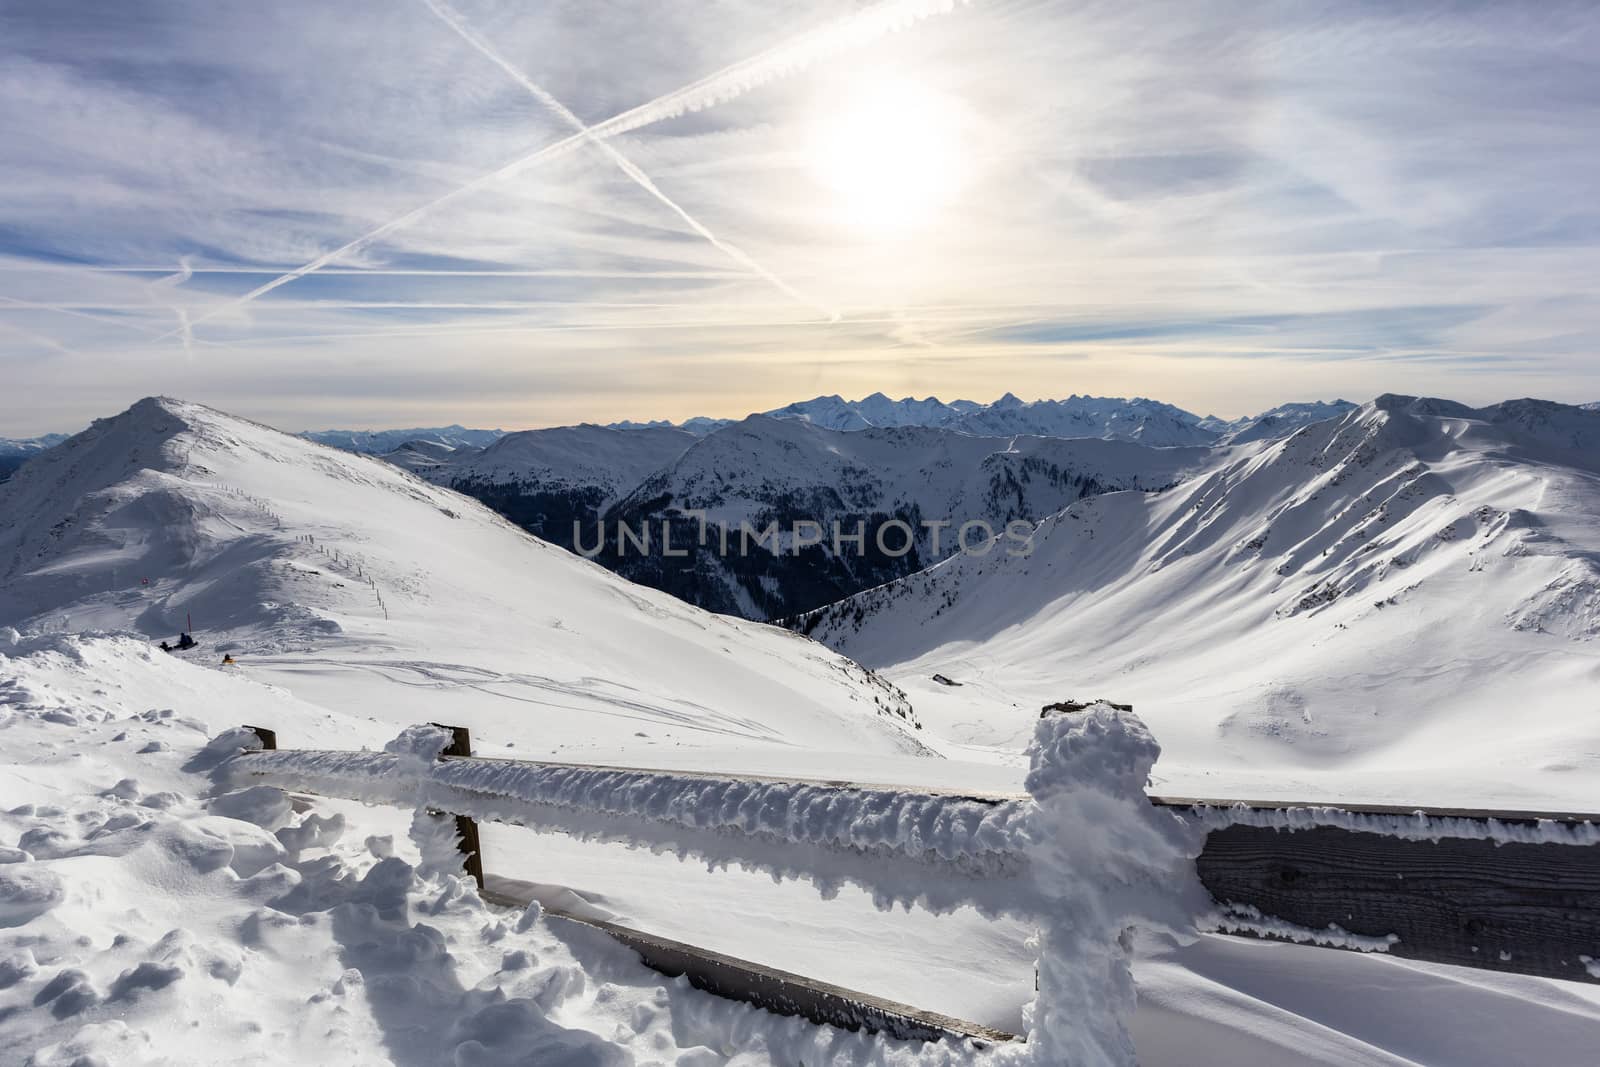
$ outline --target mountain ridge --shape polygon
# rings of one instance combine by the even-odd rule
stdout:
[[[452,721],[527,743],[585,747],[601,736],[622,749],[706,745],[734,735],[758,747],[854,747],[886,754],[928,754],[916,737],[915,712],[900,693],[841,656],[780,631],[710,614],[650,589],[640,588],[523,531],[467,497],[428,483],[376,457],[355,455],[181,400],[148,398],[44,453],[0,488],[0,627],[134,632],[150,642],[194,628],[205,661],[231,650],[258,678],[282,680],[327,706],[382,691],[386,712],[417,723],[438,716],[438,691],[449,690]]]
[[[936,672],[956,680],[1003,679],[1008,705],[988,705],[996,723],[1025,728],[1023,710],[1073,692],[1110,693],[1140,706],[1178,749],[1236,768],[1283,759],[1317,768],[1433,760],[1429,746],[1465,731],[1455,750],[1515,788],[1519,775],[1558,788],[1600,773],[1600,728],[1584,695],[1600,687],[1600,663],[1588,652],[1600,631],[1600,413],[1543,401],[1510,401],[1477,409],[1440,399],[1385,395],[1338,419],[1312,424],[1274,443],[1248,448],[1165,494],[1110,493],[1078,501],[1040,525],[1030,557],[959,557],[794,620],[794,626],[899,681],[939,728],[937,688],[922,681]],[[964,720],[983,720],[984,683],[961,689]],[[1511,708],[1525,725],[1510,735],[1494,726]],[[970,741],[994,743],[1009,727],[968,731]]]

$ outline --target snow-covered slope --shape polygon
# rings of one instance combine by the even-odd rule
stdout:
[[[444,485],[468,480],[498,484],[515,483],[545,491],[598,491],[601,507],[614,501],[661,468],[667,466],[698,440],[688,431],[666,427],[651,427],[623,430],[589,424],[519,432],[506,435],[492,445],[453,464]]]
[[[540,914],[487,905],[467,883],[419,853],[410,810],[313,797],[292,798],[271,787],[216,790],[210,774],[237,721],[273,722],[286,744],[312,736],[333,747],[381,744],[395,733],[354,706],[348,713],[310,705],[242,673],[186,663],[130,638],[51,634],[17,640],[0,631],[0,1061],[145,1067],[226,1062],[577,1067],[664,1063],[690,1067],[802,1064],[865,1067],[934,1063],[972,1067],[976,1058],[827,1030],[713,997],[644,970],[630,950]],[[1141,998],[1133,1027],[1140,1062],[1148,1067],[1405,1067],[1409,1065],[1587,1067],[1600,1017],[1597,987],[1289,945],[1206,936],[1186,947],[1143,942],[1134,968]],[[972,914],[882,913],[854,886],[822,901],[812,886],[736,869],[716,872],[660,854],[481,824],[492,872],[539,880],[548,895],[614,920],[929,1008],[1016,1029],[1035,985],[1026,925]]]
[[[899,427],[846,431],[829,430],[803,419],[754,416],[699,440],[671,465],[650,477],[611,510],[610,518],[636,529],[674,525],[674,548],[688,554],[677,559],[616,546],[614,531],[605,560],[625,575],[715,609],[761,619],[789,615],[913,571],[956,551],[962,525],[977,520],[998,534],[1014,519],[1037,520],[1086,495],[1126,488],[1158,489],[1173,484],[1212,459],[1207,449],[1152,449],[1128,442],[1027,437],[983,438],[936,428]],[[877,549],[879,527],[894,520],[907,524],[915,534],[913,551],[898,556]],[[742,523],[759,532],[774,522],[783,536],[781,552],[737,539]],[[797,551],[791,535],[801,521],[818,523],[824,544]],[[732,549],[724,552],[720,533],[700,537],[700,521],[692,512],[704,512],[707,526],[733,531]],[[904,532],[887,531],[883,543],[896,553],[905,542]],[[860,547],[842,539],[860,526],[866,538]],[[972,545],[985,540],[981,528],[966,535]],[[834,551],[832,531],[841,530],[840,551]]]
[[[1355,404],[1341,399],[1330,402],[1287,403],[1253,417],[1241,419],[1221,426],[1223,433],[1221,444],[1241,444],[1283,437],[1304,426],[1329,419],[1339,417],[1356,408]]]
[[[1542,401],[1515,401],[1478,410],[1445,401],[1386,396],[1338,419],[1314,424],[1277,443],[1235,449],[1229,462],[1166,494],[1118,493],[1082,500],[1043,525],[1031,558],[963,557],[807,616],[803,629],[913,689],[923,715],[977,743],[1008,744],[1044,703],[1077,694],[1131,701],[1146,713],[1168,754],[1160,769],[1184,789],[1313,791],[1445,801],[1488,793],[1503,799],[1591,798],[1600,780],[1600,414]],[[957,690],[925,684],[934,672],[968,684]]]
[[[463,463],[469,458],[480,454],[482,450],[463,446],[457,447],[428,439],[419,439],[406,442],[392,451],[382,454],[385,460],[422,477],[437,481],[436,473]]]
[[[340,453],[193,405],[151,400],[92,428],[0,488],[0,1062],[37,1064],[318,1063],[730,1067],[968,1063],[963,1051],[894,1046],[721,1001],[642,970],[628,951],[540,916],[487,905],[466,881],[419,853],[408,810],[215,786],[207,771],[228,747],[205,739],[241,721],[277,727],[285,747],[378,745],[404,724],[433,720],[471,725],[478,752],[993,788],[989,773],[1022,772],[905,755],[935,731],[907,731],[893,692],[838,657],[794,636],[701,613],[529,539],[471,502],[372,459]],[[1148,1067],[1589,1064],[1600,1007],[1592,987],[1287,945],[1201,936],[1193,945],[1140,944],[1135,1041]],[[881,913],[853,886],[823,901],[812,886],[485,823],[492,871],[532,880],[617,921],[937,1010],[1014,1028],[1035,987],[1025,927],[972,914]],[[1483,413],[1394,402],[1307,444],[1241,447],[1200,489],[1293,469],[1322,496],[1277,514],[1269,559],[1227,558],[1245,577],[1241,589],[1168,584],[1173,617],[1147,612],[1123,626],[1119,647],[1184,655],[1207,599],[1248,600],[1259,568],[1283,561],[1337,495],[1378,477],[1394,449],[1410,450],[1462,500],[1392,508],[1374,539],[1399,535],[1425,507],[1477,506],[1482,494],[1526,495],[1529,473],[1549,480],[1534,526],[1507,523],[1474,556],[1498,584],[1506,567],[1519,582],[1584,539],[1558,520],[1594,481],[1591,425],[1554,406],[1507,405]],[[929,694],[943,726],[972,740],[983,720],[1029,729],[1035,709],[997,696],[999,683],[1073,676],[1120,696],[1115,647],[1103,665],[1082,657],[1093,627],[1118,627],[1114,609],[1064,640],[1059,618],[1040,617],[1040,640],[986,641],[994,660],[952,672],[967,684]],[[1490,675],[1470,627],[1457,661],[1437,664],[1437,638],[1395,672],[1405,686],[1437,669],[1462,690],[1469,717],[1423,739],[1445,766],[1481,723],[1508,759],[1565,742],[1573,780],[1585,770],[1583,737],[1522,691],[1485,697],[1472,689]],[[1208,530],[1226,542],[1232,515],[1181,488],[1159,495],[1116,493],[1074,507],[1127,520],[1115,530],[1143,547],[1162,534],[1165,573],[1181,579],[1185,545],[1204,558]],[[164,636],[190,611],[203,645],[170,657],[139,635],[7,632],[120,626]],[[1049,559],[1093,567],[1120,559],[1105,522]],[[1262,743],[1259,770],[1294,789],[1306,778],[1301,752]],[[1036,606],[1049,569],[984,596],[993,620],[1005,615],[1004,595]],[[1153,696],[1140,706],[1170,746],[1188,743]],[[1342,765],[1328,778],[1359,797],[1363,779]],[[1554,638],[1506,630],[1518,654]],[[1336,653],[1329,665],[1362,684],[1365,668]],[[1244,642],[1262,662],[1295,643]],[[1249,678],[1232,647],[1213,669]],[[1451,595],[1469,616],[1480,610],[1467,583]],[[1502,654],[1513,687],[1535,677]],[[1567,658],[1570,687],[1595,683]],[[1284,620],[1290,627],[1328,617],[1311,609]],[[1411,570],[1442,582],[1421,552]],[[1380,773],[1406,782],[1402,764],[1380,762]],[[1077,597],[1069,611],[1093,611],[1096,593]],[[1133,602],[1106,580],[1113,609]]]
[[[333,708],[359,702],[365,713],[396,723],[449,719],[541,751],[606,742],[609,750],[725,744],[792,745],[892,753],[920,751],[904,700],[842,657],[781,631],[704,613],[663,594],[640,588],[518,530],[480,505],[374,458],[345,453],[204,408],[170,399],[147,399],[43,454],[0,489],[0,623],[24,629],[131,629],[158,640],[191,625],[203,644],[193,656],[211,661],[230,649],[259,677],[293,682],[296,693]]]
[[[574,547],[574,530],[580,526],[592,526],[608,508],[658,470],[674,461],[699,438],[690,432],[664,425],[622,429],[585,424],[508,434],[486,449],[442,451],[440,446],[413,442],[383,457],[429,480],[464,492],[536,536],[567,548]]]
[[[483,448],[492,444],[506,433],[501,429],[471,429],[455,424],[445,427],[380,430],[338,430],[308,431],[299,436],[348,451],[365,454],[381,454],[393,451],[408,442],[425,441],[457,448]]]
[[[223,783],[209,772],[241,747],[237,722],[272,722],[284,737],[346,748],[386,741],[398,731],[369,722],[367,706],[344,713],[309,705],[241,674],[188,664],[125,637],[51,634],[24,638],[0,629],[0,1012],[0,1061],[8,1064],[143,1067],[229,1063],[497,1067],[612,1067],[659,1062],[704,1067],[737,1052],[740,1062],[807,1062],[826,1046],[825,1062],[888,1066],[915,1052],[724,1001],[647,971],[632,951],[596,932],[547,918],[538,904],[525,911],[487,904],[462,875],[451,843],[438,847],[409,809],[289,796],[275,787]],[[493,855],[497,870],[540,876],[548,869],[535,859],[519,869],[504,848]]]

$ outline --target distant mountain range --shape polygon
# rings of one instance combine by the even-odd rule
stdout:
[[[713,610],[761,620],[791,616],[914,572],[950,556],[963,523],[981,522],[998,535],[1012,520],[1037,521],[1086,496],[1126,490],[1161,491],[1214,462],[1217,450],[1277,439],[1309,424],[1355,409],[1346,401],[1289,404],[1240,420],[1204,419],[1157,400],[1075,396],[1059,401],[1024,402],[1010,393],[993,404],[873,395],[857,402],[824,396],[742,419],[574,426],[505,434],[483,449],[428,439],[409,441],[384,457],[426,479],[471,495],[535,535],[593,558],[626,577]],[[775,522],[789,539],[724,551],[720,531],[763,530]],[[790,534],[802,523],[815,523],[825,533],[824,544],[796,544]],[[846,534],[861,528],[866,545],[831,544],[834,528]],[[906,539],[889,528],[898,522],[912,531],[906,552],[883,552],[879,539],[897,549]],[[652,538],[652,550],[622,540],[618,525]],[[718,532],[703,537],[702,521]]]
[[[623,429],[591,425],[511,433],[483,451],[451,450],[413,442],[385,458],[421,476],[474,497],[536,535],[576,551],[581,542],[598,561],[625,576],[713,610],[762,619],[794,614],[920,569],[954,551],[961,524],[979,519],[999,534],[1012,519],[1037,520],[1084,496],[1118,489],[1163,489],[1208,461],[1210,448],[1152,449],[1133,442],[1027,436],[984,437],[921,425],[838,431],[801,419],[756,415],[703,436],[664,426]],[[738,549],[740,530],[764,531],[774,523],[782,532],[782,544]],[[790,534],[799,522],[816,522],[825,534],[822,545],[796,546]],[[618,523],[652,537],[649,552],[619,541]],[[880,528],[899,520],[911,531],[892,536],[889,553],[877,549]],[[860,528],[865,543],[831,545],[835,526],[846,536]],[[722,529],[730,531],[734,550],[722,551]],[[675,554],[662,552],[663,529]],[[701,539],[701,516],[714,532]]]
[[[65,441],[69,435],[63,434],[48,434],[39,437],[23,439],[17,439],[0,437],[0,482],[7,480],[13,472],[34,455]]]
[[[1143,398],[1108,398],[1074,395],[1062,400],[1024,401],[1009,392],[990,405],[962,399],[946,403],[936,397],[891,399],[881,392],[850,402],[837,395],[820,396],[760,413],[772,418],[801,420],[827,429],[852,432],[873,428],[912,426],[943,428],[981,436],[1017,434],[1069,438],[1094,437],[1137,442],[1157,447],[1209,445],[1243,434],[1257,440],[1277,435],[1337,415],[1356,407],[1348,401],[1285,404],[1257,416],[1231,420],[1202,417],[1172,405]],[[703,436],[732,424],[735,420],[697,417],[676,425],[666,421],[613,423],[610,428],[623,429],[675,427]]]
[[[921,569],[955,552],[961,537],[976,545],[1004,532],[1012,520],[1023,520],[1025,528],[1081,497],[1122,490],[1161,491],[1207,464],[1208,448],[1151,449],[1133,442],[1029,436],[986,437],[923,426],[874,427],[856,431],[830,430],[804,420],[754,416],[698,440],[603,512],[607,540],[596,560],[625,576],[714,610],[755,618],[783,617]],[[662,538],[664,529],[681,556],[670,556],[659,547],[644,554],[618,541],[617,524]],[[780,532],[772,551],[760,547],[745,532],[771,528]],[[804,523],[814,523],[815,544],[805,544]]]
[[[982,436],[1013,434],[1134,440],[1154,446],[1187,446],[1213,443],[1266,422],[1260,432],[1268,436],[1347,411],[1354,406],[1346,401],[1286,404],[1251,418],[1228,420],[1197,416],[1175,406],[1151,400],[1073,396],[1066,399],[1024,402],[1010,392],[990,405],[962,399],[946,403],[935,397],[891,399],[880,391],[855,402],[833,395],[792,403],[760,413],[778,419],[801,419],[823,428],[851,432],[876,427],[939,427]],[[378,430],[333,429],[302,432],[301,437],[359,454],[387,454],[412,444],[414,452],[486,449],[508,433],[500,429],[476,429],[457,425]],[[703,437],[740,420],[696,416],[676,425],[666,420],[613,422],[607,428],[619,430],[675,429]],[[66,440],[69,434],[51,434],[29,439],[0,438],[0,461],[15,460],[13,467],[33,454]]]
[[[298,436],[358,454],[380,454],[390,452],[408,443],[421,442],[439,445],[449,448],[484,448],[505,435],[505,431],[498,429],[471,429],[458,425],[444,427],[383,430],[339,430],[307,431]]]

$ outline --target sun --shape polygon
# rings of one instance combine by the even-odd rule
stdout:
[[[881,77],[854,83],[825,102],[812,126],[807,158],[815,178],[834,195],[833,213],[839,222],[853,228],[892,233],[925,227],[937,222],[941,212],[958,194],[966,173],[962,113],[956,100],[907,78]]]

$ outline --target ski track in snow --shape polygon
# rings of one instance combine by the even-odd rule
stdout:
[[[318,666],[337,670],[366,671],[396,684],[418,688],[443,690],[468,689],[501,699],[556,709],[603,715],[646,723],[668,723],[691,731],[784,744],[780,734],[753,718],[723,714],[712,709],[691,705],[680,711],[607,692],[618,688],[602,678],[582,679],[576,686],[553,679],[524,674],[502,674],[467,664],[446,664],[398,660],[366,661],[310,656],[254,656],[252,662],[263,667],[277,667],[296,672]],[[562,696],[587,698],[590,702],[582,706],[499,691],[504,686],[525,688]],[[423,681],[407,680],[409,674],[419,675]]]

